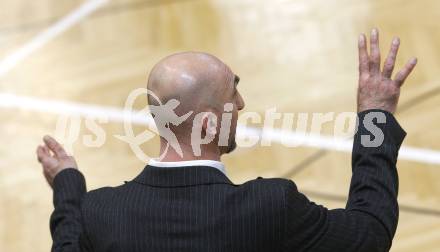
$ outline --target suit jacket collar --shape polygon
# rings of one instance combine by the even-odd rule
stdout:
[[[177,187],[198,185],[207,184],[233,184],[221,171],[212,167],[206,166],[171,167],[164,169],[165,168],[147,165],[144,169],[134,180],[134,182],[147,185],[159,187]]]

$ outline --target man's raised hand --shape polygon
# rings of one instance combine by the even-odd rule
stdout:
[[[75,159],[71,156],[67,155],[63,147],[53,138],[49,136],[46,136],[43,138],[44,144],[37,147],[37,154],[38,160],[41,164],[43,169],[43,173],[47,181],[52,188],[53,186],[53,181],[56,175],[63,170],[68,168],[72,168],[77,169],[77,165]]]
[[[371,33],[370,42],[370,55],[368,54],[366,36],[362,33],[359,38],[359,84],[357,101],[358,103],[358,112],[360,112],[371,109],[379,109],[394,113],[396,110],[400,94],[400,88],[404,83],[407,78],[417,64],[417,59],[412,57],[401,71],[399,71],[393,79],[392,75],[395,65],[397,54],[400,44],[400,38],[394,38],[389,53],[382,69],[381,68],[381,56],[379,46],[379,33],[377,29],[373,29]]]

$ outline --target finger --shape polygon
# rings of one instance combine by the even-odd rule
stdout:
[[[43,150],[46,154],[47,156],[52,157],[52,155],[49,149],[45,144],[43,147],[42,145]]]
[[[44,168],[54,159],[51,159],[51,154],[49,153],[48,155],[47,151],[44,150],[45,147],[43,146],[39,146],[37,149],[37,158],[39,162],[43,165],[43,169]]]
[[[36,152],[38,161],[41,163],[42,163],[42,161],[46,155],[46,154],[42,146],[38,146]]]
[[[55,158],[54,154],[50,150],[46,145],[41,146],[43,147],[44,152],[45,152],[47,157],[50,158]]]
[[[58,157],[66,157],[67,155],[63,147],[53,138],[47,135],[43,137],[43,139],[47,147]]]
[[[359,37],[358,45],[359,49],[359,71],[361,76],[369,74],[369,58],[367,50],[366,36],[363,34],[362,33]]]
[[[408,62],[402,70],[398,72],[395,78],[395,82],[399,85],[397,86],[402,86],[407,78],[411,73],[415,67],[417,63],[417,58],[412,58],[412,59],[408,61]]]
[[[379,74],[380,72],[380,60],[381,60],[379,44],[379,35],[378,31],[375,27],[371,32],[370,41],[371,45],[370,64],[370,72],[373,74]]]
[[[391,78],[395,65],[396,59],[400,44],[400,39],[396,37],[397,38],[394,38],[388,55],[384,65],[383,72],[383,77],[387,78]]]

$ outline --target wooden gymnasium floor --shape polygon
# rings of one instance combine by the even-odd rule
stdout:
[[[53,133],[59,116],[50,112],[54,105],[36,106],[47,100],[104,106],[123,107],[130,90],[144,86],[148,71],[160,58],[176,51],[193,50],[210,52],[225,60],[241,78],[240,89],[247,103],[246,110],[262,113],[267,109],[276,106],[279,112],[329,112],[354,111],[357,79],[357,35],[376,26],[380,29],[383,50],[387,49],[393,35],[399,35],[403,40],[398,63],[400,67],[410,56],[417,55],[420,62],[416,71],[403,89],[401,100],[402,107],[397,116],[408,135],[404,145],[425,150],[420,160],[401,159],[398,164],[400,175],[400,202],[403,206],[399,225],[392,252],[429,252],[440,251],[440,168],[438,156],[440,149],[440,99],[439,94],[440,54],[440,2],[435,0],[368,0],[364,1],[334,0],[112,0],[53,37],[40,35],[85,2],[77,0],[1,0],[0,5],[0,61],[0,98],[0,251],[48,251],[51,242],[47,220],[52,210],[50,189],[45,183],[34,154],[35,148],[45,133]],[[237,183],[260,176],[267,177],[286,176],[293,168],[305,168],[293,175],[289,175],[307,195],[314,200],[331,208],[344,206],[343,198],[347,193],[351,170],[350,153],[335,151],[320,151],[315,147],[288,148],[275,144],[271,147],[243,148],[224,158],[230,178]],[[111,135],[124,133],[122,122],[111,122],[101,124],[108,136],[104,145],[98,148],[85,147],[80,141],[72,147],[81,169],[87,177],[89,189],[118,184],[135,176],[144,166],[127,145]],[[146,152],[154,154],[158,143],[156,139],[143,146]],[[89,134],[82,119],[80,137]],[[37,37],[37,45],[28,43]],[[329,124],[323,133],[331,133]],[[139,133],[143,127],[134,127]]]

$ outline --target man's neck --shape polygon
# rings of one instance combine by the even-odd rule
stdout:
[[[202,153],[198,156],[194,155],[193,151],[191,146],[183,145],[182,143],[181,147],[183,155],[184,156],[180,156],[174,149],[170,147],[166,148],[166,143],[162,142],[161,141],[160,156],[161,157],[162,157],[160,161],[167,162],[177,162],[181,161],[200,160],[209,160],[220,161],[220,151],[217,149],[213,149],[206,146],[202,149]],[[165,150],[167,152],[164,154]]]

